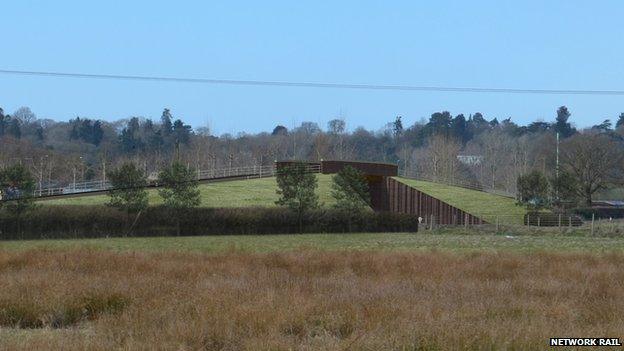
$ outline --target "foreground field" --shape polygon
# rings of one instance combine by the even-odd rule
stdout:
[[[276,193],[277,185],[275,178],[263,178],[256,179],[229,181],[201,184],[199,187],[202,201],[201,206],[208,207],[242,207],[265,206],[276,206],[275,201],[279,198]],[[99,205],[107,203],[109,199],[107,195],[93,195],[80,197],[50,200],[41,201],[40,204],[53,205]],[[317,192],[321,203],[329,204],[333,204],[334,200],[331,196],[331,189],[332,176],[328,175],[318,174],[318,187]],[[163,203],[155,188],[148,191],[150,204],[154,205]]]
[[[624,255],[476,253],[465,254],[433,252],[421,253],[365,251],[326,252],[311,250],[267,254],[231,253],[216,255],[185,253],[121,253],[80,249],[76,250],[0,251],[0,349],[13,350],[108,350],[112,349],[225,350],[327,349],[334,350],[418,349],[423,350],[468,349],[546,349],[549,336],[599,336],[620,337],[624,326]]]
[[[418,233],[369,233],[347,234],[307,234],[285,235],[238,235],[178,237],[116,238],[59,240],[0,241],[0,250],[26,250],[36,248],[56,249],[79,248],[108,249],[119,251],[172,251],[212,253],[221,253],[231,251],[254,252],[277,252],[305,248],[328,250],[351,250],[422,251],[435,250],[464,252],[469,251],[558,252],[624,252],[624,237],[610,237],[566,236],[553,234],[533,235],[502,235],[484,234],[478,229],[449,228],[433,231],[424,230]]]

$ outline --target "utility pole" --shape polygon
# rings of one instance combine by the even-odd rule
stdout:
[[[559,175],[559,153],[560,135],[558,131],[556,134],[556,176],[558,179]]]
[[[558,191],[560,186],[559,173],[559,153],[560,135],[558,131],[556,134],[556,175],[557,183],[556,181],[557,186],[555,190],[555,195],[557,203],[559,203],[559,196]]]
[[[176,139],[175,145],[176,153],[176,162],[180,163],[180,154],[179,139]]]

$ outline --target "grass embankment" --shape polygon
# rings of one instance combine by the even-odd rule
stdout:
[[[253,207],[257,206],[266,207],[273,207],[278,198],[276,193],[277,185],[275,177],[267,178],[204,183],[199,186],[202,201],[200,206],[207,207]],[[95,195],[78,197],[40,201],[44,205],[97,205],[106,204],[109,199],[107,195]],[[331,195],[331,189],[332,175],[317,174],[318,180],[318,185],[317,192],[320,202],[329,205],[333,204],[334,200]],[[155,188],[148,191],[149,197],[149,201],[151,205],[161,204],[162,200]]]
[[[485,235],[471,229],[467,233],[460,229],[441,229],[433,231],[424,231],[416,234],[410,233],[324,234],[270,235],[255,236],[251,235],[240,235],[181,237],[117,238],[61,240],[38,240],[0,241],[0,249],[20,251],[37,248],[55,249],[80,248],[89,248],[122,251],[146,251],[153,252],[166,251],[197,252],[216,254],[226,252],[233,249],[251,253],[280,252],[306,248],[325,250],[373,250],[396,251],[423,251],[436,250],[456,252],[490,251],[534,253],[539,252],[624,252],[624,237],[603,238],[582,236],[538,235],[510,236],[506,235]]]
[[[464,211],[489,221],[494,222],[497,216],[501,224],[523,224],[523,219],[526,212],[525,208],[521,206],[517,206],[515,199],[475,190],[425,181],[396,177],[396,179],[421,191],[426,194],[430,195]]]
[[[620,337],[624,326],[624,255],[475,253],[469,254],[434,253],[337,252],[305,251],[265,254],[244,254],[235,252],[219,255],[164,253],[120,253],[84,250],[0,252],[0,350],[103,350],[120,349],[215,350],[281,350],[294,349],[357,350],[406,349],[422,350],[547,349],[550,336],[599,336]]]

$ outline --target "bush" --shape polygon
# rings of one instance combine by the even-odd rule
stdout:
[[[161,206],[148,208],[136,218],[136,224],[131,233],[127,233],[126,214],[107,206],[41,206],[18,219],[4,212],[0,213],[0,239],[90,238],[117,236],[172,236],[177,234],[177,217],[168,209]],[[189,208],[180,213],[179,221],[182,235],[192,236],[197,235],[277,234],[299,233],[299,218],[296,213],[282,208]],[[353,217],[353,214],[331,209],[320,209],[306,212],[302,220],[304,233],[348,232],[348,217],[351,217],[351,232],[416,232],[418,227],[417,219],[409,214],[364,212]]]
[[[550,212],[530,212],[524,215],[524,224],[526,225],[548,227],[554,227],[559,226],[559,220],[561,217],[561,226],[571,226],[570,225],[577,227],[583,225],[583,220],[578,216],[574,214],[564,213],[559,214]]]

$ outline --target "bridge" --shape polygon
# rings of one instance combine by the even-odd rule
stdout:
[[[197,177],[198,182],[203,183],[234,180],[239,180],[259,178],[274,177],[277,169],[275,165],[270,165],[266,166],[254,166],[198,170]],[[65,186],[49,187],[34,190],[33,196],[42,200],[47,199],[63,198],[84,196],[88,196],[105,193],[113,188],[111,182],[100,180],[93,181],[70,183]],[[156,179],[148,181],[147,188],[156,188],[160,187]],[[320,166],[308,165],[307,167],[309,172],[320,173]]]
[[[310,173],[333,174],[339,172],[343,167],[350,166],[360,170],[364,175],[368,183],[371,197],[371,206],[373,210],[406,213],[421,217],[428,222],[434,219],[436,223],[453,225],[476,224],[486,223],[482,219],[416,189],[397,180],[398,172],[397,165],[384,163],[341,161],[322,161],[316,162],[284,161],[276,162],[272,165],[239,167],[202,170],[197,170],[197,180],[201,183],[274,177],[280,169],[295,163],[304,163]],[[107,181],[95,181],[71,183],[62,187],[49,187],[35,190],[33,196],[41,200],[49,199],[88,196],[107,193],[113,186]],[[150,180],[146,188],[156,188],[160,187],[156,180]]]

